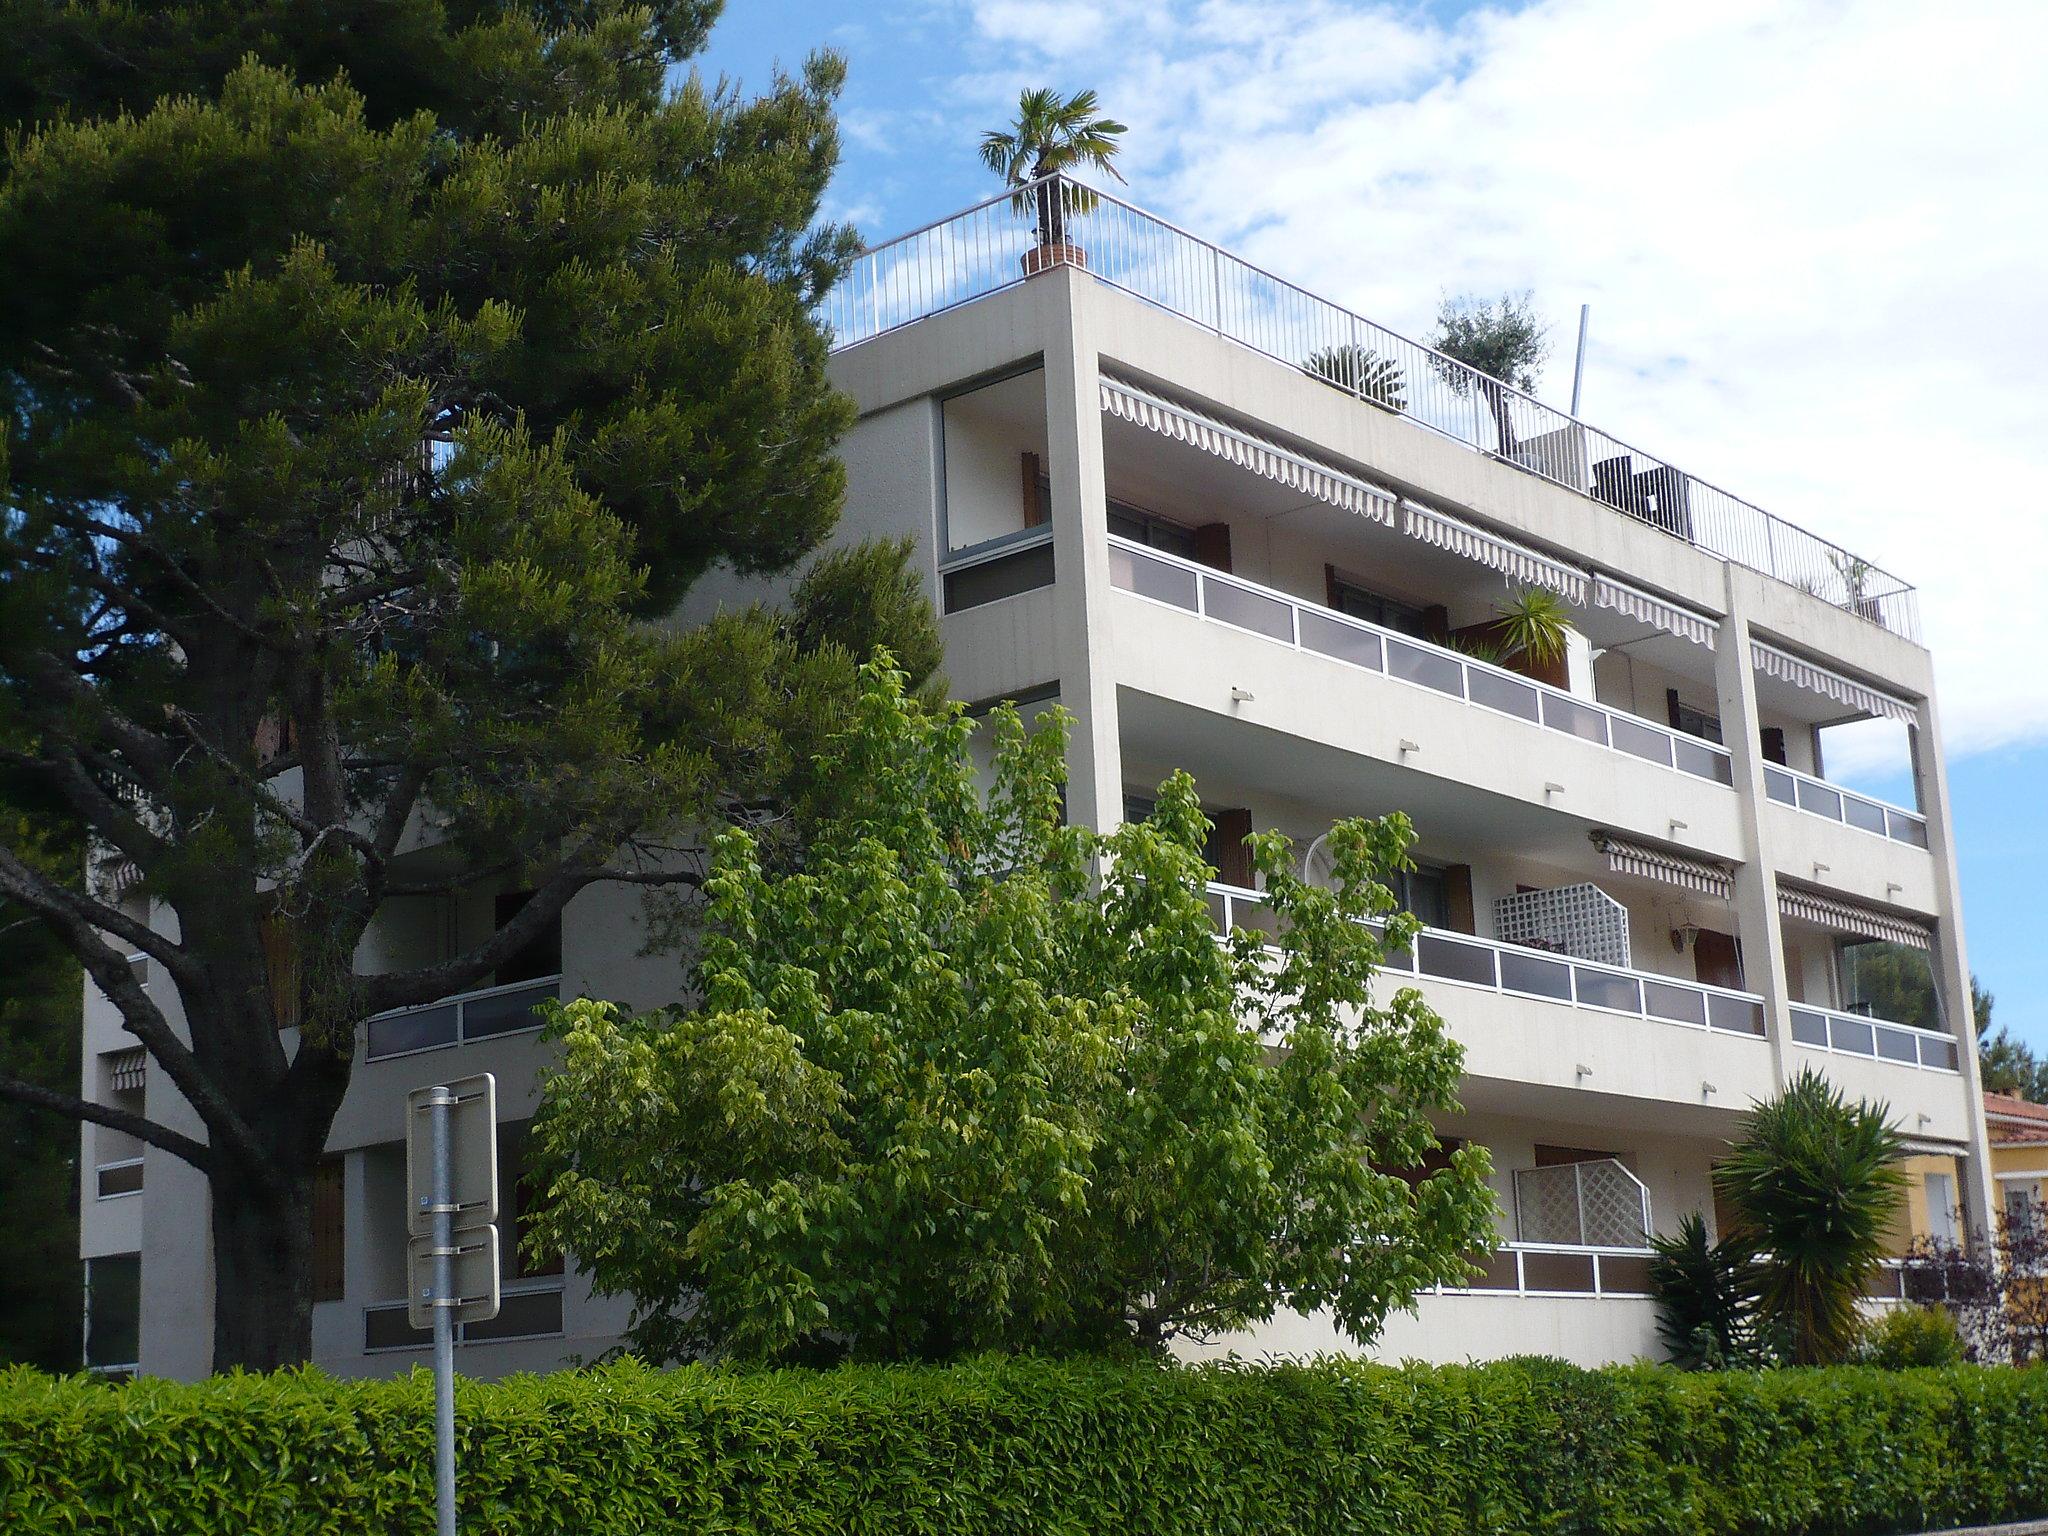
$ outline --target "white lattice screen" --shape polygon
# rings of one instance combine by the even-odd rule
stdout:
[[[1524,1242],[1584,1246],[1637,1248],[1646,1245],[1650,1222],[1648,1189],[1618,1161],[1610,1159],[1515,1171],[1514,1178],[1518,1239]]]
[[[1626,968],[1632,964],[1627,908],[1594,884],[1583,884],[1522,892],[1499,898],[1495,901],[1496,935],[1501,941],[1558,952],[1589,961]]]

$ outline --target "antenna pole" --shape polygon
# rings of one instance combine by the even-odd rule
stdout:
[[[1589,318],[1590,304],[1582,304],[1579,325],[1571,400],[1571,414],[1576,417],[1579,413]]]

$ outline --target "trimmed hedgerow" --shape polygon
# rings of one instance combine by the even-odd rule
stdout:
[[[1847,1369],[1690,1375],[1649,1367],[1587,1372],[1544,1359],[1462,1368],[1386,1368],[1360,1363],[1188,1368],[1002,1359],[940,1368],[848,1368],[824,1372],[651,1371],[633,1364],[460,1388],[462,1528],[473,1536],[660,1532],[903,1536],[996,1533],[1175,1536],[1326,1532],[1356,1536],[1488,1533],[1884,1533],[2033,1516],[2048,1510],[2048,1371]],[[384,1382],[340,1382],[314,1372],[119,1386],[16,1372],[0,1375],[0,1529],[9,1532],[397,1533],[431,1527],[430,1382],[424,1373]]]

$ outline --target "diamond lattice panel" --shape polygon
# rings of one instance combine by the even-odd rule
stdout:
[[[1629,918],[1626,907],[1592,883],[1521,892],[1495,900],[1497,937],[1505,942],[1548,950],[1590,961],[1625,968],[1631,965]]]
[[[1518,1235],[1523,1242],[1577,1245],[1583,1242],[1576,1177],[1573,1166],[1518,1170],[1514,1177],[1516,1196]]]
[[[1592,1162],[1578,1165],[1582,1224],[1586,1243],[1596,1246],[1639,1247],[1646,1244],[1642,1188],[1615,1162]]]

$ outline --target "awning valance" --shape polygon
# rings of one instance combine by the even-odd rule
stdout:
[[[1914,723],[1919,713],[1913,704],[1753,638],[1750,644],[1752,664],[1755,670],[1864,713]]]
[[[1106,413],[1208,452],[1315,499],[1390,526],[1394,525],[1396,496],[1331,465],[1279,445],[1246,430],[1105,375],[1100,378],[1101,407]]]
[[[1711,650],[1716,648],[1719,625],[1716,620],[1596,572],[1593,579],[1593,600],[1596,605],[1606,607]]]
[[[108,1054],[107,1062],[109,1085],[113,1091],[141,1091],[145,1085],[146,1063],[146,1048],[137,1046]]]
[[[1422,541],[1495,569],[1515,580],[1550,588],[1581,607],[1587,600],[1588,578],[1584,572],[1506,537],[1477,527],[1463,520],[1412,501],[1402,501],[1403,531]]]
[[[1723,900],[1732,898],[1733,875],[1725,865],[1683,855],[1601,831],[1590,834],[1613,871],[1661,881]]]
[[[1783,917],[1811,922],[1864,938],[1928,949],[1932,947],[1932,930],[1923,922],[1840,898],[1783,885],[1779,887],[1779,908]]]

